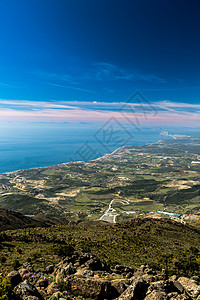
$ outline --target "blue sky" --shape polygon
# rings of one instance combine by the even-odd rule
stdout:
[[[10,119],[17,115],[18,119],[25,116],[23,112],[29,112],[32,116],[47,108],[47,103],[53,103],[54,114],[59,110],[67,109],[66,121],[71,120],[68,113],[77,111],[84,120],[89,112],[94,111],[94,119],[99,110],[92,104],[96,102],[109,103],[125,102],[135,90],[141,91],[148,101],[154,104],[169,101],[175,110],[174,103],[181,103],[181,113],[197,113],[200,94],[200,20],[199,15],[200,3],[196,0],[187,1],[183,0],[143,0],[139,1],[131,0],[39,0],[0,0],[0,96],[1,100],[0,107],[4,118]],[[102,104],[100,111],[110,112],[114,106],[108,110],[108,106]],[[56,103],[67,106],[70,102],[73,108],[55,107]],[[34,103],[38,101],[43,102],[42,107]],[[189,110],[188,106],[183,107],[184,103],[192,105]],[[15,105],[8,101],[17,101]],[[59,120],[59,114],[53,120]],[[87,103],[87,107],[82,103]]]

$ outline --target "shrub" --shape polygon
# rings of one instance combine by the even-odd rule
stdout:
[[[59,256],[61,257],[70,256],[74,253],[74,249],[75,250],[73,246],[69,244],[70,245],[62,245],[58,246],[54,249],[54,253]]]
[[[57,285],[58,285],[58,289],[62,292],[66,290],[66,285],[64,281],[65,280],[60,279],[62,280],[58,280]]]
[[[22,249],[20,248],[18,248],[17,251],[19,254],[22,254]]]
[[[20,265],[19,260],[17,259],[15,259],[12,265],[13,269],[15,270],[19,269]]]
[[[0,261],[3,265],[5,263],[7,259],[5,258],[7,257],[2,256],[0,259]]]
[[[31,257],[27,257],[26,261],[29,263],[31,262]]]
[[[31,255],[34,260],[36,260],[36,259],[41,257],[41,253],[37,252],[33,252]]]
[[[8,237],[6,233],[1,233],[0,236],[0,242],[5,241],[9,238]]]
[[[1,276],[0,277],[0,299],[3,300],[13,300],[14,298],[12,291],[11,286],[8,280],[5,278]]]

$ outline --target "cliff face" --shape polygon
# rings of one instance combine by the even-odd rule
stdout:
[[[134,300],[160,300],[177,299],[181,300],[200,299],[200,278],[196,276],[190,278],[182,277],[178,278],[176,275],[168,277],[165,271],[158,273],[147,266],[142,266],[135,269],[126,266],[118,265],[111,267],[106,264],[98,258],[87,253],[76,253],[66,257],[56,265],[51,265],[43,269],[35,270],[33,265],[26,263],[20,270],[9,273],[7,277],[11,284],[14,294],[13,299],[25,300],[26,299],[33,300],[52,299],[50,300],[63,299],[94,299],[99,300],[103,299]]]

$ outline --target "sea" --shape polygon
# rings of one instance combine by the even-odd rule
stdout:
[[[167,127],[144,127],[132,124],[121,124],[115,120],[104,123],[32,123],[14,122],[0,123],[0,174],[19,170],[26,169],[49,166],[74,161],[88,161],[112,152],[118,148],[127,145],[144,145],[156,142],[162,139],[172,139],[171,137],[161,135],[161,131],[167,131],[171,134],[199,135],[199,128],[187,128],[179,127],[175,128]]]

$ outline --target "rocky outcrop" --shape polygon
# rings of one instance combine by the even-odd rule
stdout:
[[[58,288],[58,284],[55,282],[51,282],[53,283],[49,284],[46,290],[46,294],[50,296],[58,292],[60,292]]]
[[[141,279],[140,279],[138,280],[137,280],[131,285],[119,296],[118,300],[130,300],[132,299],[137,300],[141,300],[145,298],[146,293],[149,286],[149,284],[145,281]]]
[[[98,300],[103,299],[111,299],[112,295],[111,290],[111,284],[109,280],[99,278],[87,277],[72,276],[67,278],[66,279],[65,281],[67,289],[71,291],[73,295],[78,296],[82,296],[86,298],[90,298]]]
[[[196,282],[194,279],[190,279],[185,277],[180,277],[178,280],[178,281],[188,293],[191,297],[195,298],[195,299],[199,297],[200,300],[200,287]]]
[[[38,291],[33,284],[31,284],[28,280],[24,280],[26,281],[22,282],[19,284],[14,288],[14,292],[18,299],[23,300],[28,300],[26,299],[33,300],[42,300],[44,299]]]
[[[116,280],[113,282],[112,283],[112,296],[114,299],[120,296],[128,287],[130,283],[130,282],[125,279],[121,279],[123,280]]]
[[[11,285],[13,288],[17,285],[22,281],[22,278],[19,272],[15,271],[10,272],[7,276],[8,280],[10,281]]]
[[[141,267],[135,268],[119,265],[111,267],[105,264],[102,260],[87,253],[78,253],[64,258],[59,264],[47,266],[44,270],[39,270],[35,271],[33,266],[27,263],[18,271],[13,271],[6,276],[10,281],[17,299],[22,300],[28,299],[33,300],[49,299],[54,296],[60,299],[74,299],[74,297],[81,297],[85,299],[108,300],[114,299],[123,300],[190,300],[195,299],[200,300],[200,279],[196,275],[191,278],[182,277],[178,278],[176,275],[168,277],[165,271],[158,273],[147,266],[142,265]],[[27,280],[22,282],[22,278]]]

